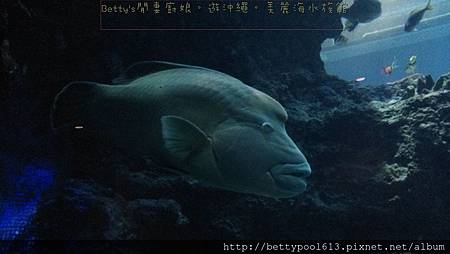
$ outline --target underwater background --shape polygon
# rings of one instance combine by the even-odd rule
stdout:
[[[406,1],[382,0],[382,14],[351,32],[343,31],[342,14],[292,19],[284,22],[307,26],[313,24],[326,30],[287,31],[99,31],[97,1],[40,1],[14,0],[0,2],[1,67],[0,72],[0,239],[373,239],[449,239],[450,230],[450,78],[449,1],[432,0],[433,10],[427,12],[417,30],[406,34],[401,27],[411,10],[426,6],[426,1]],[[68,83],[75,80],[88,80],[109,84],[130,64],[144,60],[162,60],[202,66],[229,74],[277,99],[289,113],[288,132],[307,157],[313,170],[307,191],[297,197],[279,200],[210,188],[188,177],[171,174],[108,144],[82,135],[55,135],[50,128],[49,115],[54,96]],[[418,56],[416,73],[407,74],[403,69],[412,55]],[[336,45],[335,40],[341,33],[349,39],[345,44]],[[383,73],[383,68],[395,62],[399,65],[389,74]],[[380,30],[375,36],[362,36]],[[365,8],[353,12],[364,14]]]
[[[327,39],[322,45],[321,56],[325,63],[325,68],[329,74],[336,75],[349,81],[359,77],[366,77],[365,84],[374,85],[395,81],[409,75],[403,71],[411,56],[417,56],[416,72],[430,74],[434,79],[438,79],[442,74],[448,72],[450,55],[449,49],[450,35],[450,2],[445,0],[435,0],[431,2],[433,10],[425,12],[422,20],[413,33],[404,33],[404,23],[411,10],[418,9],[425,7],[427,1],[415,0],[411,1],[405,0],[396,1],[382,1],[382,13],[378,18],[368,23],[361,24],[352,32],[346,31],[342,33],[350,40],[344,45],[334,45],[332,39]],[[393,63],[394,61],[398,66],[391,75],[383,75],[382,68]]]

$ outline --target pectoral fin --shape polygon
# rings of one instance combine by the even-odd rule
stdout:
[[[175,157],[179,160],[184,161],[188,160],[191,156],[197,152],[203,147],[211,142],[211,139],[198,127],[193,123],[181,117],[169,115],[161,117],[162,131],[162,136],[164,143],[165,148]]]

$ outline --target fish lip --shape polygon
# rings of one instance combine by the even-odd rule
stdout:
[[[272,177],[276,186],[284,191],[296,193],[300,193],[305,191],[307,184],[305,178],[311,175],[311,168],[307,162],[302,162],[304,163],[292,164],[289,163],[277,165],[270,169],[270,174]]]

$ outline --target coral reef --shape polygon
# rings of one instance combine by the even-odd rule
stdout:
[[[417,239],[442,238],[448,236],[449,220],[444,215],[449,205],[450,127],[450,90],[429,91],[416,89],[428,80],[427,76],[415,75],[394,83],[378,87],[356,87],[335,79],[331,79],[314,87],[299,88],[300,100],[293,94],[282,99],[290,114],[289,131],[303,148],[314,170],[308,191],[304,194],[292,199],[277,200],[219,190],[207,187],[192,179],[161,172],[142,161],[137,164],[136,158],[127,157],[122,151],[112,150],[104,144],[92,149],[81,140],[75,141],[78,153],[74,157],[78,162],[72,165],[75,171],[85,171],[75,176],[79,180],[64,185],[64,189],[74,189],[88,195],[75,192],[63,192],[58,195],[68,203],[57,204],[54,196],[42,205],[36,221],[37,225],[48,223],[48,217],[59,223],[58,229],[69,231],[62,234],[52,234],[48,228],[43,229],[49,235],[102,238],[149,239],[160,238],[191,239],[249,239],[253,238],[286,239],[336,239],[340,238],[379,239]],[[68,213],[75,218],[97,218],[89,221],[88,225],[95,223],[95,227],[74,228],[69,224],[62,224],[57,212],[47,215],[48,211],[65,211],[60,216],[66,218]],[[397,96],[408,86],[416,87],[415,94],[404,98]],[[80,214],[80,199],[88,203],[96,201],[94,206]],[[110,197],[105,200],[103,192],[91,191],[95,189],[109,188]],[[111,233],[111,227],[126,227],[118,234]],[[92,230],[103,228],[100,233]]]

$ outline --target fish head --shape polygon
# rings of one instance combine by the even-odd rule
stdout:
[[[286,131],[287,114],[283,107],[273,99],[262,93],[258,95],[259,101],[251,107],[240,109],[236,117],[228,119],[218,126],[212,137],[213,149],[217,167],[222,177],[223,187],[241,192],[250,193],[277,198],[292,197],[305,191],[307,184],[305,178],[311,174],[311,168],[305,157]]]
[[[383,73],[387,75],[391,74],[393,69],[391,65],[387,66],[383,68]]]
[[[255,89],[250,89],[251,93],[247,98],[237,101],[221,120],[212,126],[181,116],[168,115],[161,118],[162,137],[164,142],[164,146],[176,168],[209,185],[238,192],[249,193],[276,198],[283,198],[295,196],[305,191],[307,185],[305,178],[311,174],[311,169],[304,155],[286,132],[287,113],[279,103],[267,95]]]

